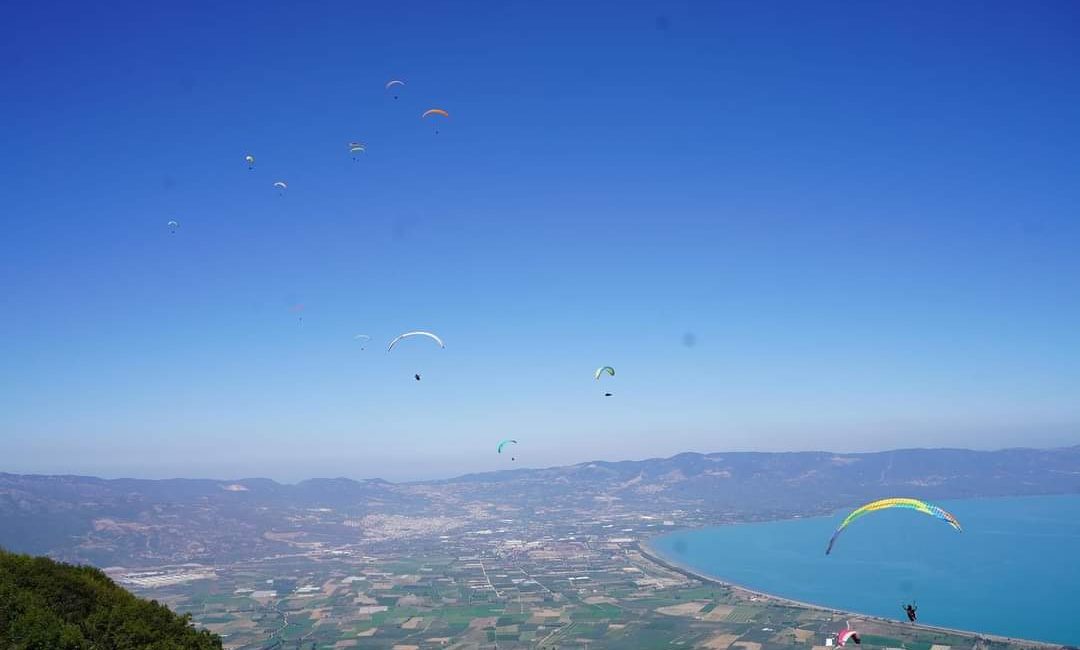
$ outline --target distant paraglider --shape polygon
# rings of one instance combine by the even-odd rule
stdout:
[[[389,81],[385,86],[385,90],[393,92],[393,97],[396,101],[398,98],[399,87],[400,88],[405,86],[405,82],[396,79]]]
[[[349,151],[352,156],[353,161],[358,160],[358,156],[366,151],[366,148],[364,144],[359,142],[350,142],[348,146],[349,147]]]
[[[599,381],[602,375],[606,374],[609,376],[615,376],[615,369],[610,366],[603,366],[596,369],[594,373],[594,379]],[[603,397],[611,397],[613,393],[609,392],[605,392]]]
[[[426,331],[410,331],[402,334],[393,339],[388,346],[387,351],[388,352],[394,349],[398,342],[404,339],[420,336],[430,338],[438,344],[440,348],[445,348],[444,342],[434,333]]]
[[[442,109],[437,108],[433,108],[424,112],[421,117],[424,119],[431,117],[438,116],[449,119],[449,113]],[[438,126],[434,133],[439,134]]]
[[[244,159],[248,166],[248,170],[253,170],[255,165],[255,157],[250,154],[246,154]]]
[[[365,351],[367,343],[371,341],[371,336],[364,334],[357,334],[352,338],[360,343],[360,349]]]
[[[179,229],[180,225],[178,221],[174,220],[170,220],[166,223],[170,230],[170,234],[174,234]]]
[[[514,439],[505,439],[498,443],[497,448],[497,453],[502,454],[503,449],[506,445],[511,444],[517,445],[518,441]],[[516,460],[515,456],[510,458],[512,461]]]
[[[442,340],[434,333],[426,331],[409,331],[398,336],[391,341],[387,348],[387,352],[392,351],[399,341],[409,338],[418,337],[424,337],[429,338],[439,345],[439,347],[444,349],[445,345]],[[422,376],[418,373],[414,375],[415,381],[420,381]]]
[[[303,312],[305,308],[303,304],[298,303],[298,304],[293,305],[290,309],[291,312],[297,315],[298,319],[298,325],[302,325],[303,319]]]
[[[278,191],[280,196],[284,194],[288,187],[287,183],[284,181],[276,181],[273,185]]]
[[[871,502],[856,509],[847,516],[836,530],[829,541],[825,554],[829,556],[837,538],[851,523],[867,514],[889,508],[896,508],[911,509],[936,518],[947,523],[956,530],[962,532],[961,525],[953,515],[939,507],[920,500],[909,498],[888,498]]]

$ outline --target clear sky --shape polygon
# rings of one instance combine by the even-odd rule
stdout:
[[[1080,4],[1069,0],[1038,2],[261,2],[15,3],[0,22],[0,471],[140,476],[421,478],[512,466],[493,449],[501,437],[520,439],[515,467],[729,450],[868,450],[906,446],[1046,446],[1080,443]],[[447,349],[417,339],[384,353],[392,336],[417,327],[440,333]],[[418,116],[432,106],[451,112],[438,129]],[[408,82],[397,101],[382,86],[394,77]],[[606,363],[619,373],[598,383],[591,372]],[[352,139],[368,145],[356,162],[345,149]],[[365,351],[352,337],[360,332],[374,337]]]

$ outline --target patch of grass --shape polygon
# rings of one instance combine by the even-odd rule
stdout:
[[[571,619],[575,621],[594,621],[610,619],[620,619],[623,615],[623,610],[616,606],[606,603],[593,605],[584,605],[571,611]]]

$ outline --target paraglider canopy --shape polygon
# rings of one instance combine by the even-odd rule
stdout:
[[[255,158],[252,154],[248,154],[243,158],[247,164],[249,169],[253,169],[255,162]]]
[[[606,373],[610,376],[615,376],[615,369],[610,366],[604,366],[597,369],[594,373],[594,379],[599,380],[601,376]]]
[[[433,108],[424,112],[421,117],[423,118],[427,118],[435,116],[440,116],[444,118],[449,118],[449,113],[442,109],[437,108]],[[438,128],[437,127],[434,133],[439,134]]]
[[[404,339],[421,336],[422,337],[427,337],[433,340],[438,344],[440,348],[445,348],[444,342],[434,333],[426,331],[409,331],[411,332],[406,332],[393,339],[388,346],[387,352],[391,351],[396,345],[400,341]]]
[[[861,644],[861,640],[856,631],[849,628],[844,628],[837,636],[837,645],[843,648],[849,640],[857,644]]]
[[[511,439],[505,439],[498,443],[497,448],[497,453],[502,453],[504,447],[508,444],[518,444],[518,441]]]
[[[371,336],[364,334],[356,334],[353,338],[361,343],[361,350],[364,350],[367,344],[371,340]]]
[[[166,225],[170,228],[170,232],[174,234],[180,225],[178,221],[174,220],[169,220]]]
[[[394,100],[398,99],[396,88],[405,86],[405,82],[396,79],[390,81],[384,86],[387,91],[394,89]]]
[[[838,537],[851,523],[867,514],[885,509],[894,508],[910,509],[936,518],[947,523],[957,531],[962,532],[961,526],[957,519],[950,513],[939,507],[918,499],[906,498],[887,498],[871,502],[860,507],[850,513],[841,523],[834,533],[829,541],[825,554],[829,555]]]
[[[272,185],[276,188],[281,192],[283,192],[287,189],[288,185],[285,181],[277,181]]]

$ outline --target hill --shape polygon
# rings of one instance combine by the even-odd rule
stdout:
[[[533,519],[573,518],[579,520],[626,512],[678,520],[685,526],[823,514],[873,498],[896,495],[933,499],[1080,493],[1080,446],[1047,450],[1027,449],[976,451],[957,449],[916,449],[854,454],[825,452],[680,454],[670,458],[615,462],[597,461],[568,466],[472,474],[439,481],[392,483],[382,480],[312,479],[291,486],[266,479],[209,480],[107,480],[85,477],[0,474],[0,544],[15,550],[102,566],[145,566],[192,562],[215,563],[321,545],[361,541],[395,543],[403,539],[433,537],[467,525],[528,512]]]
[[[208,650],[222,648],[221,640],[210,632],[194,630],[188,617],[178,616],[157,602],[141,600],[118,586],[103,573],[95,568],[63,564],[44,558],[13,554],[0,550],[0,648],[78,650],[97,648],[160,650]]]

